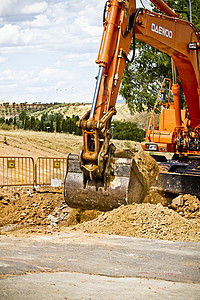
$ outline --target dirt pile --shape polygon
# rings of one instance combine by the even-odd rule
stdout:
[[[54,223],[58,223],[55,218],[58,213],[57,211],[59,207],[63,206],[63,197],[62,193],[59,189],[53,193],[33,193],[31,189],[25,188],[18,188],[1,188],[0,193],[0,223],[1,229],[6,230],[7,226],[11,228],[27,226],[37,226],[51,225]],[[65,210],[62,210],[62,214],[59,214],[59,219],[64,218],[65,214]]]
[[[63,192],[61,188],[53,188],[52,192],[37,191],[35,192],[28,188],[17,187],[13,188],[0,188],[0,232],[3,233],[10,231],[20,230],[27,233],[31,232],[48,233],[58,230],[61,223],[65,219],[65,226],[69,226],[74,225],[94,219],[101,213],[97,211],[88,211],[77,209],[72,209],[67,206],[63,199]]]
[[[149,191],[148,193],[145,197],[143,203],[147,203],[156,204],[160,203],[164,206],[166,206],[170,207],[170,205],[175,196],[173,194],[164,192],[165,191],[160,190],[156,187],[152,186]]]
[[[180,215],[185,217],[186,218],[195,218],[200,217],[200,203],[199,199],[195,196],[192,196],[188,194],[184,194],[186,195],[180,195],[174,199],[173,199],[171,204],[170,207],[178,212]]]
[[[39,191],[32,191],[30,188],[0,188],[0,230],[1,234],[7,234],[10,232],[17,235],[25,235],[35,233],[45,234],[65,230],[83,230],[90,233],[107,234],[111,234],[154,239],[158,239],[191,241],[200,242],[200,223],[199,206],[200,202],[197,198],[190,195],[184,195],[182,200],[175,198],[170,205],[174,208],[164,207],[161,203],[155,204],[146,203],[123,206],[106,213],[97,211],[92,211],[69,208],[64,201],[62,189],[58,188],[54,188],[51,192]],[[165,203],[167,202],[163,194],[160,200]],[[154,194],[151,189],[150,197],[153,201]],[[156,200],[159,200],[159,193]],[[183,217],[184,212],[187,218]]]
[[[109,212],[103,213],[96,218],[95,220],[77,225],[74,229],[80,229],[90,233],[98,233],[119,235],[155,239],[160,239],[176,241],[176,240],[183,241],[187,241],[200,242],[200,223],[193,220],[188,220],[182,217],[177,213],[170,209],[159,204],[135,204],[137,203],[126,206],[122,206]]]

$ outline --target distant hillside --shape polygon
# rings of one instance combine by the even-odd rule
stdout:
[[[4,117],[6,119],[18,117],[21,112],[25,111],[27,115],[32,116],[39,118],[45,113],[50,114],[61,113],[64,117],[68,117],[77,116],[81,117],[87,112],[91,109],[91,104],[81,103],[34,103],[30,104],[26,103],[14,103],[10,104],[7,102],[0,102],[0,117]],[[137,123],[140,128],[146,129],[146,123],[147,117],[151,114],[146,112],[142,113],[136,113],[133,115],[131,115],[129,110],[127,104],[123,103],[116,103],[117,114],[113,118],[113,120],[118,121],[124,121],[124,120]]]

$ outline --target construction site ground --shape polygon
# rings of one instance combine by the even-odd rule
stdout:
[[[8,300],[34,299],[85,299],[99,300],[106,299],[112,300],[131,299],[199,299],[200,291],[198,261],[199,257],[200,245],[196,243],[163,241],[119,236],[115,235],[94,235],[70,231],[72,232],[49,235],[34,235],[27,237],[1,236],[0,240],[1,264],[0,298]]]
[[[143,203],[123,206],[109,212],[87,211],[69,208],[64,201],[62,188],[41,187],[35,190],[31,187],[0,187],[0,239],[1,257],[0,268],[1,272],[0,291],[0,298],[5,299],[48,299],[160,299],[199,299],[200,295],[199,243],[200,239],[200,202],[198,198],[189,194],[184,196],[170,195],[151,187]],[[8,156],[15,155],[36,157],[41,156],[65,157],[68,152],[79,153],[81,146],[81,137],[55,133],[39,133],[19,131],[0,131],[1,136],[6,136],[8,144],[0,143],[1,155]],[[136,152],[139,148],[139,143],[123,141],[114,141],[119,151],[128,148]]]

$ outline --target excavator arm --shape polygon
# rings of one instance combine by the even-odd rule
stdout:
[[[113,147],[109,150],[109,142],[111,137],[111,133],[109,129],[112,116],[117,113],[115,107],[119,89],[126,61],[124,54],[128,55],[129,50],[132,38],[132,29],[130,25],[131,22],[130,17],[134,18],[134,14],[136,10],[135,1],[131,0],[127,1],[112,0],[114,1],[107,1],[105,6],[104,13],[105,17],[104,24],[104,28],[100,48],[96,62],[99,66],[99,68],[94,95],[91,110],[78,122],[78,126],[83,129],[83,149],[81,155],[81,167],[87,176],[94,177],[102,177],[105,172],[105,161],[107,161],[108,151],[112,152]]]
[[[115,106],[121,81],[133,34],[132,25],[136,20],[137,15],[136,4],[135,0],[124,1],[120,0],[106,1],[104,10],[103,31],[100,47],[96,63],[99,65],[99,68],[91,110],[77,122],[77,126],[83,129],[83,146],[80,156],[68,154],[68,167],[65,182],[64,193],[67,204],[72,207],[80,208],[106,210],[110,210],[123,204],[127,204],[131,191],[127,193],[127,186],[137,185],[138,195],[138,201],[144,196],[144,188],[140,174],[134,161],[129,158],[114,159],[115,146],[110,144],[111,134],[109,130],[112,116],[117,113]],[[130,164],[132,172],[137,179],[130,181]]]
[[[198,60],[199,34],[191,23],[183,21],[165,2],[158,0],[151,0],[164,14],[151,12],[145,9],[136,9],[136,0],[111,0],[106,2],[104,10],[103,33],[98,55],[96,62],[99,68],[91,110],[77,122],[77,126],[83,129],[83,146],[80,156],[68,154],[68,167],[64,186],[65,199],[69,206],[74,207],[105,210],[109,210],[120,205],[135,202],[141,202],[146,192],[146,187],[134,159],[118,159],[114,157],[115,147],[110,142],[111,136],[110,127],[112,116],[117,113],[115,106],[126,62],[129,61],[128,55],[132,39],[134,47],[136,38],[166,53],[171,56],[179,72],[181,78],[190,116],[190,127],[194,129],[200,125],[200,97]],[[160,144],[166,144],[165,152],[170,151],[176,152],[176,138],[181,137],[183,129],[179,96],[179,88],[176,82],[173,87],[174,94],[175,116],[176,123],[170,136],[172,138],[166,142],[166,135],[158,133]],[[154,131],[149,133],[147,142],[155,144]],[[197,49],[193,50],[193,44]],[[134,57],[134,49],[131,62]]]

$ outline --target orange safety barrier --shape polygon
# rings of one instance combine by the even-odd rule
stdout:
[[[32,157],[18,157],[14,156],[10,157],[6,157],[0,156],[0,186],[19,186],[34,185],[34,161]]]
[[[64,180],[67,167],[67,162],[66,158],[62,158],[42,157],[38,157],[35,162],[35,184],[38,185],[52,185],[52,186],[56,185],[60,185],[60,186],[64,184]]]
[[[41,185],[60,186],[64,184],[64,180],[67,167],[67,158],[39,157],[35,160],[31,157],[21,157],[9,156],[11,157],[0,156],[0,186],[20,186]]]

